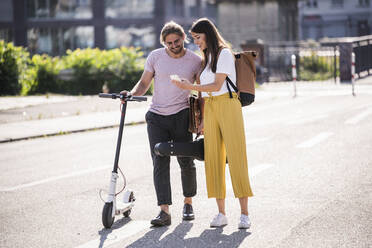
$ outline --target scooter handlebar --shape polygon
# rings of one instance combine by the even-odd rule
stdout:
[[[134,101],[147,101],[147,97],[143,96],[130,96],[130,99]]]
[[[147,101],[147,97],[143,96],[140,96],[124,95],[116,93],[99,93],[99,97],[106,98],[116,99],[117,98],[127,101]]]
[[[106,98],[110,98],[114,99],[117,97],[113,94],[103,93],[99,93],[99,97]]]

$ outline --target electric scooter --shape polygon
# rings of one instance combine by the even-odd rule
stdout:
[[[125,189],[126,185],[126,181],[124,175],[118,166],[122,137],[124,126],[126,110],[128,101],[147,101],[147,97],[142,96],[138,96],[124,95],[115,93],[111,94],[105,93],[100,93],[99,97],[107,98],[124,100],[121,111],[121,117],[118,134],[116,151],[113,170],[112,172],[107,199],[104,205],[102,213],[102,223],[105,228],[111,228],[115,218],[115,215],[119,215],[123,214],[125,217],[129,217],[132,207],[133,209],[135,199],[133,191],[129,190],[126,190],[123,195],[123,201],[116,201],[116,197],[119,193]],[[124,185],[122,190],[118,193],[116,193],[116,185],[118,176],[118,168],[121,173],[124,179]]]

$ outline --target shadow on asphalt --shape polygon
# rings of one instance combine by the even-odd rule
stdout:
[[[202,247],[223,247],[230,248],[239,247],[245,238],[251,234],[251,233],[245,230],[239,230],[229,235],[222,234],[224,228],[209,229],[205,230],[201,233],[199,237],[184,238],[191,229],[194,224],[189,222],[185,221],[177,226],[172,233],[168,234],[160,240],[162,236],[168,229],[168,227],[161,227],[153,228],[142,237],[126,247],[132,248],[145,247],[191,247],[195,248]]]
[[[98,232],[100,236],[100,241],[99,248],[103,247],[104,243],[107,239],[108,235],[114,231],[112,230],[118,229],[122,227],[131,221],[132,220],[129,216],[129,218],[121,218],[113,223],[112,227],[109,229],[103,228]]]

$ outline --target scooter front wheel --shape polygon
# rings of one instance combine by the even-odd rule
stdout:
[[[114,221],[114,218],[116,217],[112,216],[113,204],[113,202],[106,202],[103,209],[102,214],[102,222],[105,228],[111,228],[112,225]]]

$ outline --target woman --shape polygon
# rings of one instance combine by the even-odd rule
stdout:
[[[227,76],[234,82],[236,82],[235,60],[234,56],[229,47],[212,22],[205,17],[196,21],[192,26],[190,30],[192,36],[195,44],[198,45],[202,53],[203,64],[201,73],[199,79],[200,84],[194,85],[190,83],[187,79],[175,80],[171,80],[175,85],[183,89],[196,90],[200,92],[205,101],[204,108],[204,127],[205,169],[207,186],[208,198],[216,198],[219,213],[215,217],[211,223],[211,227],[220,227],[227,224],[227,220],[225,212],[225,201],[226,189],[225,180],[226,154],[228,158],[229,168],[235,197],[239,198],[241,213],[240,221],[238,227],[244,229],[249,228],[251,224],[248,215],[248,197],[253,196],[249,181],[244,128],[241,105],[236,92],[231,93],[234,97],[230,98],[225,80]]]

